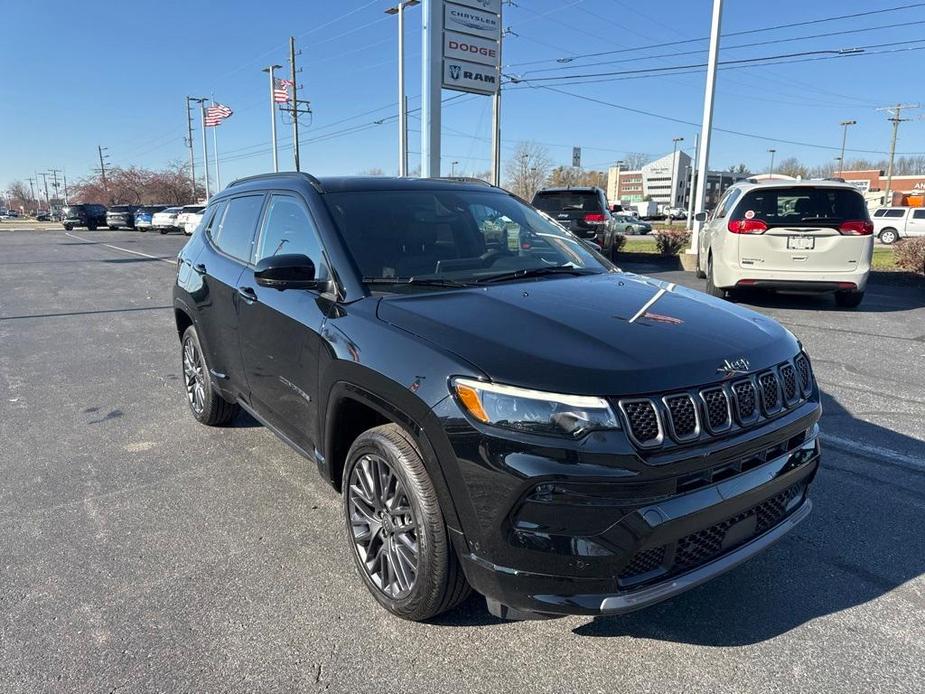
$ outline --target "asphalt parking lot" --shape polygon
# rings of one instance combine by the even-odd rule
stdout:
[[[750,305],[780,320],[805,342],[824,393],[825,463],[814,489],[815,514],[777,546],[734,571],[667,603],[620,618],[508,623],[493,619],[477,597],[431,624],[404,623],[379,608],[358,579],[344,537],[339,496],[317,477],[310,464],[244,415],[227,429],[206,429],[190,417],[180,382],[179,346],[169,303],[174,258],[186,237],[128,232],[0,232],[0,692],[264,691],[781,692],[923,692],[925,683],[925,290],[875,280],[859,310],[840,310],[829,298],[759,297]],[[692,275],[633,266],[678,283],[702,287]]]

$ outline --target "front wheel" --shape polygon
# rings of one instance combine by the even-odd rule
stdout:
[[[94,224],[92,224],[88,226],[88,230],[91,231],[96,231],[98,227]]]
[[[855,308],[859,306],[863,300],[864,294],[863,290],[856,292],[836,292],[835,297],[836,305],[845,308]]]
[[[897,230],[890,228],[882,230],[879,236],[881,242],[887,245],[891,245],[897,241],[899,237]]]
[[[168,231],[167,229],[160,229],[160,234],[165,235],[169,232]]]
[[[344,511],[348,534],[358,572],[367,588],[381,605],[397,616],[416,621],[428,619],[455,606],[468,595],[469,589],[448,535],[434,487],[418,450],[408,434],[395,424],[387,424],[364,432],[355,440],[348,453],[343,478]]]
[[[65,230],[66,231],[71,231],[73,228],[73,226],[68,224],[66,224],[62,226]]]
[[[114,231],[119,229],[119,226],[110,225],[108,226],[109,230],[110,230]]]
[[[238,412],[239,406],[224,399],[213,387],[208,368],[195,327],[190,326],[184,331],[181,343],[182,366],[188,403],[195,419],[201,423],[212,426],[227,424]]]

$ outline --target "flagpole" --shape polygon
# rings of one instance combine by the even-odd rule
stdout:
[[[212,126],[213,138],[213,155],[215,163],[216,181],[216,191],[221,192],[221,180],[217,140],[217,126]],[[214,95],[212,101],[212,106],[215,106]]]
[[[203,135],[202,139],[203,145],[204,168],[205,200],[207,203],[210,197],[209,171],[208,154],[208,139],[206,135],[205,116],[205,104],[206,100],[202,99],[200,103],[201,114],[201,120]]]

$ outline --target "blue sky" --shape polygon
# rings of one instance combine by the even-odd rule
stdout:
[[[298,36],[305,98],[311,98],[314,118],[302,132],[302,168],[318,174],[352,174],[377,166],[392,174],[397,169],[396,121],[373,122],[396,114],[396,21],[384,12],[395,0],[304,0],[272,3],[157,0],[63,2],[10,2],[4,13],[6,31],[0,47],[4,94],[0,107],[0,129],[4,145],[0,165],[0,186],[50,168],[65,168],[69,179],[81,177],[96,165],[96,145],[108,146],[111,164],[156,167],[185,158],[185,95],[211,95],[235,109],[235,115],[218,129],[223,181],[271,169],[266,75],[259,69],[272,62],[286,64],[288,35]],[[724,38],[721,61],[884,44],[865,55],[816,60],[828,54],[781,59],[797,63],[729,68],[719,74],[715,126],[752,136],[716,132],[711,157],[712,169],[744,161],[756,170],[766,168],[769,147],[775,147],[777,160],[794,155],[811,164],[831,161],[839,152],[842,119],[858,120],[849,133],[848,156],[879,159],[889,146],[890,125],[876,107],[897,102],[914,102],[921,91],[925,50],[896,50],[924,47],[925,4],[898,0],[777,0],[773,2],[726,0],[722,32],[761,31]],[[582,145],[585,168],[603,168],[630,151],[657,156],[671,151],[671,138],[681,135],[690,154],[702,109],[704,72],[692,67],[685,74],[611,75],[579,80],[512,85],[503,98],[504,157],[521,140],[544,142],[556,163],[570,163],[572,145]],[[504,41],[505,73],[528,79],[705,63],[706,40],[710,19],[711,0],[667,0],[657,3],[616,0],[520,0],[505,9],[504,25],[517,34]],[[466,96],[444,106],[444,170],[458,160],[457,172],[481,171],[489,167],[491,110],[488,97]],[[420,6],[407,12],[408,91],[412,108],[420,104]],[[902,125],[898,153],[925,153],[925,119]],[[902,4],[917,7],[785,29],[766,29],[777,25],[894,8]],[[540,84],[653,115],[629,111],[540,88]],[[420,148],[419,121],[410,119],[413,168]],[[281,142],[290,143],[290,130],[280,122]],[[291,151],[281,150],[281,163],[291,168]],[[198,166],[202,150],[197,126],[196,153]],[[575,57],[609,51],[608,56]]]

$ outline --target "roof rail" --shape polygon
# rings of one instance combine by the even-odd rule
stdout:
[[[324,194],[324,190],[320,181],[314,176],[305,172],[279,172],[275,173],[267,173],[259,174],[237,179],[228,184],[228,188],[244,183],[249,182],[282,177],[292,178],[296,177],[306,179],[318,193]]]
[[[435,178],[438,180],[461,183],[475,184],[479,184],[491,187],[495,185],[481,178],[460,176],[441,176]]]

